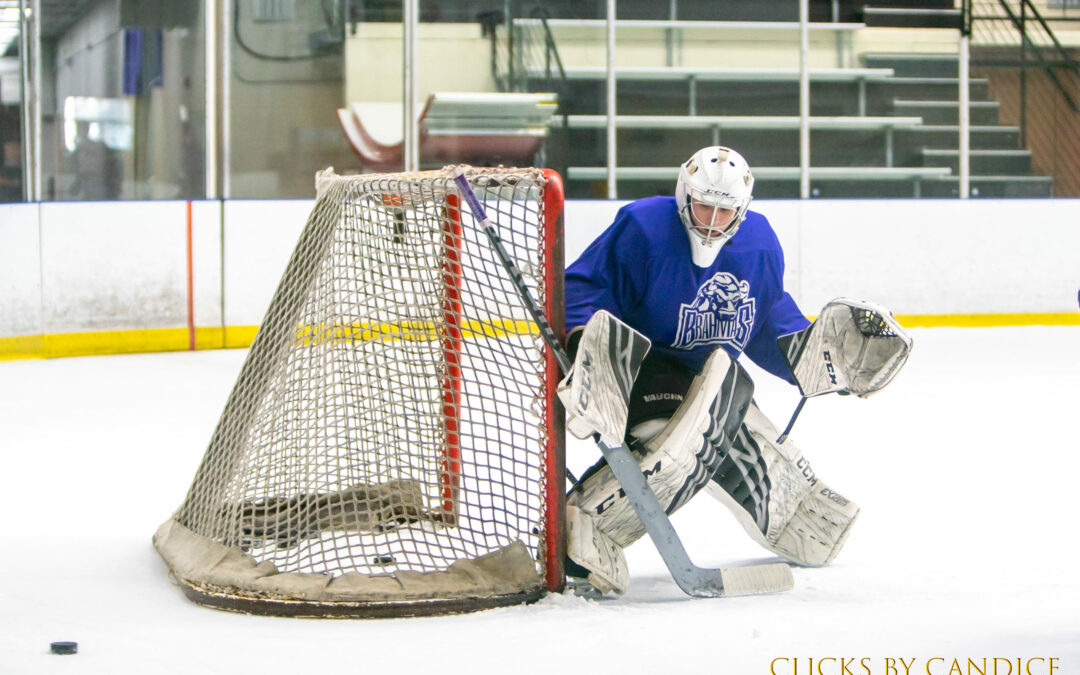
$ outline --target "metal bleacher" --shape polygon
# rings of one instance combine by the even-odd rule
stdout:
[[[959,149],[958,57],[947,54],[870,54],[862,56],[867,65],[892,68],[897,75],[880,85],[880,90],[871,93],[880,109],[895,115],[920,116],[924,123],[896,133],[895,150],[897,163],[915,166],[949,167],[953,172],[924,182],[924,196],[953,197],[958,195]],[[1020,127],[1000,123],[1000,104],[991,98],[987,79],[973,77],[969,80],[970,106],[970,183],[973,196],[996,197],[1048,197],[1053,195],[1053,178],[1033,172],[1031,151],[1021,145]]]
[[[811,197],[945,197],[957,195],[959,184],[958,76],[955,55],[853,54],[852,37],[865,23],[811,23],[812,31],[836,33],[837,67],[810,67]],[[706,67],[674,65],[669,45],[668,66],[616,66],[616,131],[618,196],[623,199],[672,192],[678,165],[689,150],[709,144],[726,144],[741,150],[754,167],[759,197],[797,198],[800,174],[799,165],[798,68],[747,65],[746,61]],[[606,67],[565,63],[557,55],[559,86],[552,87],[551,58],[535,64],[515,62],[525,87],[541,82],[560,93],[560,113],[551,117],[552,139],[546,156],[549,164],[565,172],[568,197],[606,197],[607,165]],[[1029,151],[1019,147],[1015,127],[998,124],[997,103],[990,99],[986,80],[971,79],[971,187],[977,196],[1048,196],[1052,190],[1049,177],[1032,175]],[[615,29],[635,36],[710,31],[798,31],[796,22],[643,21],[619,20]],[[589,30],[590,39],[607,24],[602,20],[514,19],[515,26],[546,30],[548,48],[559,41],[550,29],[577,30],[576,39]],[[952,73],[921,69],[919,58],[952,68]],[[525,32],[516,33],[520,50]]]
[[[796,116],[718,116],[701,115],[679,116],[637,115],[617,115],[614,120],[619,129],[653,129],[708,130],[711,135],[708,142],[715,145],[723,144],[725,132],[736,130],[750,130],[762,132],[773,130],[799,130],[800,118]],[[855,116],[809,117],[810,130],[883,131],[884,168],[894,168],[894,129],[915,129],[923,123],[918,117]],[[553,116],[553,124],[562,124],[571,129],[603,129],[607,123],[607,117],[600,115]],[[577,172],[582,176],[588,173]]]
[[[748,158],[757,178],[756,195],[762,198],[800,197],[800,71],[797,67],[799,25],[796,21],[731,20],[621,19],[613,23],[619,44],[613,119],[607,116],[607,66],[600,66],[608,23],[596,18],[546,18],[540,5],[525,12],[530,18],[498,16],[482,26],[491,43],[491,72],[498,92],[475,93],[438,92],[430,96],[419,119],[419,155],[423,169],[458,161],[476,164],[544,164],[564,173],[568,198],[606,198],[608,194],[608,124],[614,122],[616,155],[613,170],[620,199],[672,193],[676,168],[692,150],[713,143],[734,146]],[[958,196],[960,187],[959,65],[955,53],[906,53],[909,28],[929,28],[939,36],[949,34],[934,45],[953,45],[956,14],[947,0],[904,2],[874,9],[862,3],[833,3],[832,21],[819,16],[808,25],[814,46],[809,69],[810,197],[848,198]],[[971,77],[970,82],[969,186],[973,197],[1045,197],[1054,194],[1053,178],[1037,174],[1019,127],[1003,124],[987,78]],[[375,141],[356,105],[338,110],[341,126],[367,171],[397,170],[402,164],[402,144]],[[862,34],[873,23],[893,31],[882,54],[866,51],[881,37]],[[763,3],[747,0],[737,5],[755,17],[776,14]],[[713,16],[719,11],[684,2],[677,12]]]
[[[799,68],[732,64],[705,67],[677,65],[647,66],[616,67],[618,163],[615,172],[621,198],[668,192],[673,188],[676,168],[689,148],[723,143],[737,148],[750,158],[759,182],[758,194],[773,197],[796,197],[800,174],[798,152],[798,90]],[[875,85],[895,76],[890,67],[858,67],[850,65],[851,35],[865,26],[855,23],[812,23],[812,31],[836,34],[837,67],[812,67],[808,73],[815,102],[808,121],[814,150],[810,175],[816,195],[837,196],[836,184],[860,185],[853,195],[919,196],[923,180],[952,174],[949,167],[906,166],[896,163],[895,140],[897,132],[918,127],[924,121],[917,115],[876,114],[871,94]],[[604,151],[607,120],[604,108],[607,68],[592,65],[564,64],[560,73],[562,78],[560,114],[552,118],[553,132],[565,137],[548,152],[548,161],[565,172],[570,197],[603,197],[608,173]],[[617,29],[641,36],[658,31],[711,32],[724,35],[752,30],[764,36],[782,32],[797,35],[798,25],[788,22],[651,21],[617,20]],[[546,28],[599,30],[605,22],[551,19]],[[548,64],[525,65],[523,71],[536,82],[551,76]],[[543,21],[523,18],[519,24],[535,29]],[[842,149],[831,158],[821,151],[832,146]]]
[[[864,181],[899,181],[910,182],[913,197],[922,197],[922,181],[951,175],[951,170],[946,167],[825,167],[814,166],[808,170],[811,181],[859,180]],[[678,167],[620,167],[616,169],[616,180],[637,181],[659,181],[674,185],[678,175]],[[799,181],[801,174],[800,167],[780,167],[756,166],[752,170],[756,181]],[[568,180],[598,181],[607,179],[607,169],[603,167],[570,167],[567,171]]]
[[[629,81],[633,80],[650,82],[671,81],[686,82],[688,89],[689,108],[688,114],[695,115],[696,90],[699,84],[705,82],[798,82],[800,75],[798,68],[763,68],[729,67],[702,68],[666,66],[662,67],[622,67],[614,69],[617,81]],[[866,82],[888,79],[894,72],[887,68],[813,68],[808,72],[811,82],[830,82],[853,83],[858,87],[858,114],[863,115],[866,110]],[[565,67],[565,75],[568,80],[605,80],[607,75],[606,68],[586,66]]]

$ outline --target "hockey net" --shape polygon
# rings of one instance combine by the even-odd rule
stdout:
[[[318,197],[225,408],[186,499],[153,539],[187,596],[202,604],[257,613],[322,616],[398,616],[462,611],[530,600],[562,585],[563,422],[554,392],[559,369],[483,234],[457,193],[448,170],[344,177],[323,171],[317,178]],[[468,178],[557,334],[562,331],[562,182],[552,170],[468,169]]]

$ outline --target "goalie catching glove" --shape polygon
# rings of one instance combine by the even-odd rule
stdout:
[[[801,331],[780,337],[778,343],[791,369],[802,395],[807,398],[833,392],[865,397],[885,387],[906,363],[913,342],[888,311],[871,303],[839,298],[828,303],[811,326]]]

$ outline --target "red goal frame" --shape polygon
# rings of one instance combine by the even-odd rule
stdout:
[[[455,522],[462,467],[459,428],[459,412],[462,384],[461,359],[463,335],[459,319],[462,312],[460,293],[462,274],[460,255],[463,245],[461,197],[452,192],[446,196],[446,210],[443,224],[446,259],[443,270],[445,293],[444,310],[447,332],[443,339],[443,353],[447,371],[442,383],[446,442],[445,456],[440,459],[440,477],[442,506],[446,522]],[[565,489],[565,434],[564,411],[555,391],[562,373],[554,352],[545,346],[544,394],[546,403],[544,424],[547,431],[544,473],[544,574],[548,591],[561,592],[565,585]],[[543,234],[541,238],[545,294],[542,300],[545,317],[557,336],[563,338],[565,331],[564,264],[564,240],[563,227],[564,193],[562,178],[554,169],[543,169],[545,184],[542,201]]]

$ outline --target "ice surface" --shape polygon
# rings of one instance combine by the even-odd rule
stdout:
[[[809,657],[822,675],[842,674],[840,658],[856,659],[850,671],[886,673],[885,658],[918,659],[910,672],[949,673],[950,659],[1012,659],[1057,658],[1057,673],[1080,673],[1080,589],[1076,524],[1080,449],[1075,422],[1080,411],[1080,326],[912,330],[915,345],[910,362],[890,388],[867,400],[829,396],[809,401],[792,435],[824,481],[861,504],[863,512],[843,553],[829,569],[794,569],[796,590],[782,595],[708,600],[688,598],[674,585],[647,539],[627,551],[633,580],[627,596],[596,601],[553,595],[536,604],[455,617],[369,621],[326,621],[251,617],[193,606],[168,579],[165,566],[150,544],[151,534],[182,501],[246,352],[227,351],[0,362],[0,447],[4,461],[0,508],[4,537],[0,559],[0,673],[520,673],[652,673],[767,674],[776,658],[775,675],[807,673]],[[713,565],[769,560],[720,505],[703,494],[673,518],[695,563]],[[759,405],[782,427],[798,399],[794,389],[755,369]],[[580,472],[599,455],[588,443],[570,443],[570,466]],[[77,640],[80,652],[72,657],[48,654],[50,641]],[[1031,661],[1031,674],[1049,673],[1047,662]]]

